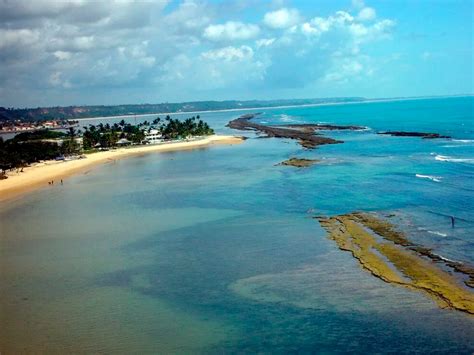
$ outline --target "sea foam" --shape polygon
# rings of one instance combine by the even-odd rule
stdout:
[[[427,175],[419,174],[414,175],[419,178],[427,179],[431,180],[435,182],[441,182],[441,179],[443,178],[436,176]]]
[[[458,163],[467,163],[471,164],[474,163],[474,158],[457,158],[449,156],[440,155],[436,155],[435,158],[435,160],[442,161]]]
[[[441,232],[428,230],[427,232],[431,234],[438,235],[438,236],[447,237],[447,234]]]
[[[474,140],[468,139],[451,139],[452,142],[467,143],[474,143]]]

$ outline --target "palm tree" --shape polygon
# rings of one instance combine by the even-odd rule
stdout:
[[[73,140],[77,135],[76,131],[75,131],[74,127],[69,127],[67,134],[67,136],[71,139],[69,140]]]

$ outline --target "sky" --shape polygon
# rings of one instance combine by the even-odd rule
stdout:
[[[434,95],[473,94],[473,0],[314,0],[298,1],[230,0],[226,1],[196,0],[173,1],[169,0],[142,1],[120,0],[99,1],[77,0],[0,0],[0,107],[24,107],[109,104],[130,104],[234,99],[238,100],[361,96],[369,98]]]

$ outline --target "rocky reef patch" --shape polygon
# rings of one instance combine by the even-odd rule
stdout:
[[[299,158],[293,157],[289,159],[282,162],[276,165],[291,166],[301,168],[309,167],[319,162],[319,160],[315,159]]]
[[[322,124],[296,124],[280,125],[270,126],[257,123],[250,121],[261,113],[252,113],[243,115],[234,120],[230,121],[227,126],[234,129],[251,131],[256,131],[264,134],[268,137],[285,138],[298,140],[301,146],[308,149],[313,149],[320,145],[344,143],[342,141],[322,136],[318,131],[337,130],[363,130],[367,127],[357,126],[346,126]]]
[[[329,234],[329,238],[335,241],[340,249],[351,252],[365,270],[384,281],[393,284],[422,292],[434,299],[440,307],[454,309],[468,313],[474,314],[474,294],[471,289],[473,281],[472,267],[459,263],[446,260],[436,255],[429,249],[412,243],[404,234],[400,232],[390,223],[369,213],[360,213],[356,212],[332,217],[315,217]],[[446,270],[443,266],[451,269],[468,279],[464,285],[450,270]]]

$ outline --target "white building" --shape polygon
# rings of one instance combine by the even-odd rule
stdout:
[[[145,136],[144,143],[150,144],[154,144],[159,143],[163,141],[162,136],[159,130],[153,129],[148,130],[150,131],[145,131]]]
[[[116,143],[117,145],[122,146],[131,145],[132,142],[125,138],[121,138],[123,139],[119,139]]]

